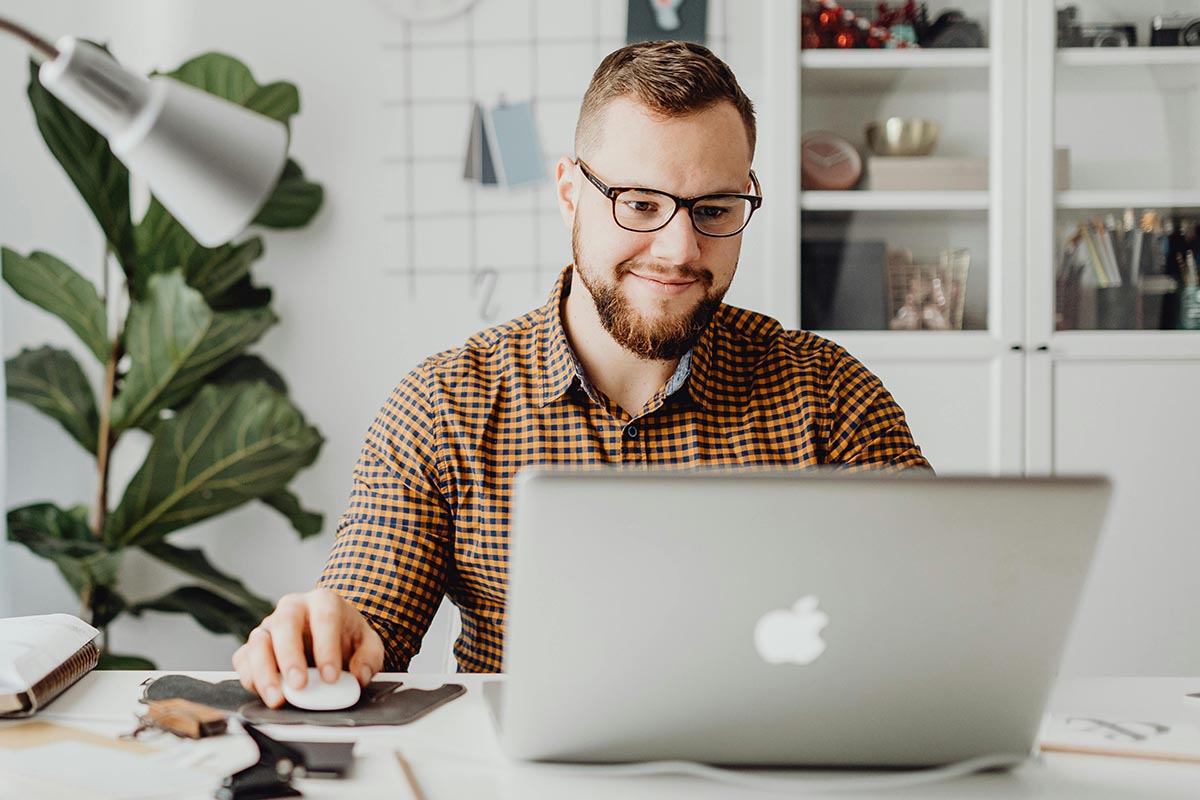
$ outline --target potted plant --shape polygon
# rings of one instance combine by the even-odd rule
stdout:
[[[271,290],[253,283],[249,269],[265,252],[261,236],[253,235],[212,248],[201,247],[154,197],[139,222],[132,219],[129,174],[98,133],[41,87],[32,62],[28,96],[45,142],[90,209],[105,235],[106,251],[101,291],[62,260],[43,250],[25,254],[2,248],[2,277],[17,294],[63,320],[103,368],[103,386],[94,387],[69,351],[49,346],[25,350],[6,361],[8,395],[51,416],[96,462],[97,488],[93,505],[64,508],[45,501],[8,510],[9,536],[39,556],[52,560],[81,601],[81,616],[102,631],[102,668],[153,668],[145,658],[112,654],[106,629],[118,616],[151,610],[188,613],[208,630],[243,637],[273,606],[234,577],[216,569],[201,549],[181,547],[169,540],[175,532],[251,501],[263,502],[285,515],[302,538],[320,532],[322,516],[303,509],[287,484],[316,458],[324,439],[288,398],[286,385],[277,372],[248,350],[278,320],[270,308]],[[260,85],[245,65],[228,55],[209,53],[186,62],[169,76],[289,124],[301,105],[296,87],[286,81]],[[254,223],[269,229],[307,226],[322,204],[323,187],[306,179],[301,166],[289,159],[276,188]],[[122,557],[134,547],[188,576],[193,581],[156,598],[133,599],[121,590]],[[111,454],[127,440],[142,448],[149,439],[146,457],[115,506],[109,499]],[[128,311],[120,320],[109,320],[109,292],[124,292]],[[124,279],[109,281],[110,258]]]

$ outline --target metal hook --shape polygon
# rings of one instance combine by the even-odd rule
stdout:
[[[486,322],[494,320],[498,312],[494,299],[499,278],[499,273],[494,267],[485,267],[476,274],[474,280],[474,288],[477,294],[482,291],[482,297],[478,309],[481,319]]]

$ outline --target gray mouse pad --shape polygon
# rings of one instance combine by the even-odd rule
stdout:
[[[359,701],[350,708],[334,711],[308,711],[285,705],[278,709],[270,709],[254,694],[245,690],[237,679],[212,683],[181,675],[168,675],[154,680],[145,687],[142,700],[147,701],[180,698],[237,713],[250,723],[291,724],[309,724],[339,727],[406,724],[415,720],[464,693],[466,688],[458,684],[446,684],[434,690],[401,689],[402,683],[391,681],[373,681],[365,688]]]

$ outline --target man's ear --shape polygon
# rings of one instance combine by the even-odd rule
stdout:
[[[572,229],[574,221],[581,188],[577,179],[578,174],[575,163],[572,159],[564,157],[557,162],[556,173],[556,193],[558,204],[562,218],[568,230]]]

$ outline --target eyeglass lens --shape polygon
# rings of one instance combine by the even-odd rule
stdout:
[[[621,226],[633,231],[643,232],[652,231],[663,226],[676,208],[675,201],[670,196],[651,190],[632,189],[623,191],[615,198],[614,207],[616,220]],[[728,235],[736,232],[743,227],[751,212],[751,204],[748,200],[734,196],[715,195],[698,200],[693,206],[691,214],[694,225],[703,232],[719,235]]]

